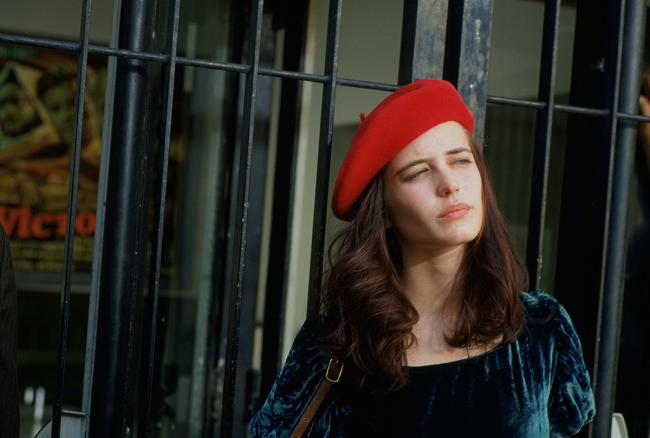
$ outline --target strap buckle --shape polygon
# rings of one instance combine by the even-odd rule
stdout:
[[[335,383],[339,381],[342,373],[343,367],[343,363],[336,359],[331,358],[329,362],[325,377],[329,381],[333,383]],[[336,367],[340,366],[340,368],[338,368],[338,374],[335,378],[334,376],[330,377],[330,370],[332,370],[335,374],[337,370]],[[334,361],[334,367],[331,366]]]

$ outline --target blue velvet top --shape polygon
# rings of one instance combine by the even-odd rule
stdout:
[[[595,406],[590,377],[584,362],[580,340],[566,310],[553,296],[542,290],[520,293],[526,316],[526,327],[514,342],[500,345],[480,355],[447,363],[409,367],[409,384],[401,390],[381,395],[373,395],[354,390],[342,380],[336,384],[310,424],[305,435],[311,437],[371,436],[376,437],[556,437],[572,436],[594,418]],[[300,329],[284,365],[260,411],[253,417],[249,429],[251,437],[288,437],[316,390],[328,366],[328,357],[321,353],[312,341],[317,325],[323,322],[322,316],[318,321],[308,319]]]

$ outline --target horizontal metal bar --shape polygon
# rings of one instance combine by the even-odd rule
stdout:
[[[543,109],[547,106],[544,102],[534,101],[498,96],[488,96],[488,103],[494,104],[514,106],[537,109]],[[609,109],[603,109],[580,107],[569,105],[559,104],[555,103],[554,106],[554,110],[558,112],[575,114],[590,115],[602,117],[605,117],[609,115]],[[630,114],[618,113],[619,118],[623,117],[631,120],[650,121],[650,117],[644,117]]]
[[[80,52],[81,50],[81,44],[77,42],[70,42],[62,40],[42,38],[4,33],[0,33],[0,43],[16,44],[36,47],[49,48],[67,51]]]
[[[602,109],[581,107],[559,104],[555,104],[556,111],[565,113],[574,114],[590,115],[602,117],[605,117],[609,115],[609,109]]]
[[[401,87],[396,85],[374,82],[336,77],[336,85],[376,90],[389,91],[394,91]]]
[[[81,51],[81,45],[76,42],[69,42],[64,40],[60,40],[19,35],[13,35],[4,33],[0,33],[0,43],[16,44],[34,47],[45,48],[77,53]],[[168,56],[165,54],[156,54],[109,47],[98,45],[88,44],[88,53],[122,57],[133,59],[149,60],[163,63],[167,61]]]
[[[338,77],[331,79],[329,75],[319,75],[315,74],[264,68],[259,68],[259,75],[301,80],[325,84],[333,81],[338,86],[342,86],[365,89],[387,91],[391,92],[396,90],[401,87],[398,85],[390,84],[368,81]],[[188,60],[185,58],[179,58],[179,63],[187,64]]]
[[[307,73],[298,72],[263,68],[260,67],[258,71],[260,75],[300,80],[319,83],[325,83],[329,80],[327,75],[319,75]]]
[[[188,58],[180,56],[176,58],[176,64],[181,65],[204,68],[222,70],[240,73],[249,73],[251,70],[250,66],[239,64],[231,63],[227,63],[212,61]],[[165,62],[167,62],[167,57],[165,57]]]
[[[0,32],[0,43],[17,44],[73,52],[79,52],[80,44],[75,42],[10,34]],[[166,63],[170,60],[168,54],[158,54],[114,48],[93,44],[89,44],[89,53],[110,56],[153,61],[162,63]],[[175,64],[204,68],[226,70],[241,73],[250,73],[250,66],[240,64],[219,62],[178,56]],[[330,80],[329,75],[323,75],[264,68],[259,68],[259,75],[301,80],[319,83],[327,84]],[[336,85],[387,91],[393,91],[400,87],[396,85],[351,79],[337,78]]]
[[[523,107],[538,109],[541,109],[545,107],[545,102],[531,101],[506,97],[489,95],[486,102],[493,104],[505,105]]]
[[[650,122],[650,116],[647,116],[637,115],[621,112],[617,112],[617,116],[619,120],[635,121],[642,122]]]
[[[10,34],[0,32],[0,43],[15,44],[73,52],[79,52],[80,44],[75,42]],[[110,56],[153,61],[162,63],[166,63],[170,60],[168,54],[158,54],[114,48],[93,44],[89,44],[89,53]],[[242,64],[227,63],[190,58],[179,56],[176,60],[176,64],[204,68],[217,69],[243,73],[250,72],[250,67]],[[259,68],[259,75],[301,80],[326,84],[330,79],[327,75],[323,75],[264,68]],[[338,85],[377,90],[393,91],[400,87],[396,85],[350,79],[337,78],[336,83]]]
[[[162,63],[167,62],[167,55],[133,51],[131,50],[105,47],[105,46],[90,45],[89,49],[89,53],[134,59],[146,60],[160,62]]]
[[[79,52],[80,47],[78,43],[49,39],[15,35],[0,32],[0,43],[16,44],[75,52]],[[168,55],[114,48],[98,45],[90,44],[87,53],[153,61],[163,63],[168,62]],[[195,67],[230,71],[240,73],[250,73],[250,66],[240,64],[220,62],[182,57],[176,57],[176,64]],[[265,68],[259,68],[259,75],[293,79],[325,84],[330,80],[329,75],[323,75]],[[366,89],[386,91],[394,91],[399,88],[399,85],[337,77],[335,85]],[[486,101],[491,104],[516,106],[537,109],[545,108],[544,102],[489,95]],[[609,115],[609,110],[565,105],[555,103],[554,111],[572,114],[579,114],[605,117]],[[619,112],[616,116],[620,119],[641,122],[650,122],[650,117]]]
[[[0,43],[14,44],[72,52],[80,52],[80,43],[51,39],[9,34],[0,32]],[[169,62],[169,56],[166,54],[158,54],[141,51],[137,51],[115,48],[93,44],[89,44],[87,53],[135,59],[153,61],[163,63]],[[177,57],[177,64],[233,71],[241,73],[247,73],[250,69],[247,65],[228,63],[224,63],[180,57]]]

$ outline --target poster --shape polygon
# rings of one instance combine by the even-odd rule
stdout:
[[[63,266],[71,156],[73,147],[77,64],[76,56],[48,50],[5,46],[0,48],[0,222],[10,237],[14,266],[17,271],[61,271]],[[74,246],[74,270],[78,272],[90,272],[92,264],[93,240],[101,148],[101,128],[106,76],[106,58],[91,58],[88,65],[79,180]]]

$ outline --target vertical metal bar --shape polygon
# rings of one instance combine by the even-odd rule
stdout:
[[[404,0],[404,8],[402,24],[402,29],[398,83],[404,85],[420,78],[442,78],[445,48],[448,7],[449,0]]]
[[[601,108],[607,110],[603,117],[594,117],[585,113],[570,113],[568,119],[561,201],[559,230],[557,242],[556,267],[554,293],[572,315],[574,325],[581,338],[585,360],[591,376],[595,376],[594,367],[596,361],[597,327],[599,323],[599,292],[603,287],[600,273],[603,263],[606,231],[608,171],[610,164],[611,118],[617,79],[617,59],[620,7],[619,0],[599,0],[597,8],[593,2],[576,2],[576,14],[570,104],[574,107]],[[560,105],[556,103],[556,112]]]
[[[278,370],[281,364],[281,349],[282,327],[285,316],[287,282],[290,259],[292,197],[286,194],[291,193],[295,177],[295,160],[300,129],[302,81],[283,80],[277,132],[277,144],[283,146],[277,148],[273,188],[273,203],[270,241],[268,253],[275,255],[269,258],[264,305],[264,315],[261,380],[258,400],[260,404],[265,400],[278,374]],[[284,38],[283,69],[291,71],[303,71],[309,6],[309,2],[299,2],[291,11],[284,11],[287,21]]]
[[[333,130],[335,97],[338,66],[338,54],[340,35],[342,0],[330,0],[329,7],[325,65],[324,74],[328,77],[328,81],[324,84],[322,101],[317,174],[316,179],[316,189],[312,235],[310,274],[307,309],[308,316],[317,315],[320,311],[320,296],[326,220],[328,202],[329,179]]]
[[[229,302],[228,329],[226,351],[226,367],[224,381],[221,422],[221,437],[228,437],[232,435],[233,425],[235,389],[237,369],[237,359],[239,347],[239,332],[242,291],[245,273],[245,258],[250,185],[256,97],[258,79],[263,6],[263,0],[258,0],[252,3],[248,39],[248,64],[250,69],[246,77],[244,105],[243,132],[241,144],[238,176],[237,215],[235,239],[237,239],[234,246],[235,255],[233,272],[238,272],[232,278],[229,290],[230,295]]]
[[[600,438],[610,437],[614,402],[621,329],[624,278],[626,257],[626,226],[630,180],[635,152],[637,127],[633,122],[622,120],[616,131],[617,112],[638,113],[639,81],[645,35],[646,5],[644,0],[620,1],[619,36],[616,65],[620,65],[614,86],[620,87],[620,99],[612,101],[612,140],[610,166],[608,176],[608,208],[607,208],[605,245],[602,270],[603,276],[599,312],[598,341],[596,347],[595,381],[596,395],[596,416],[593,427],[593,436]]]
[[[245,340],[239,346],[237,357],[237,372],[232,437],[246,437],[248,423],[255,412],[252,410],[253,390],[257,384],[258,372],[252,368],[253,358],[253,340],[255,332],[259,283],[259,272],[262,262],[261,256],[268,162],[271,152],[269,143],[271,122],[273,109],[273,78],[259,75],[256,90],[256,99],[255,124],[252,153],[254,160],[249,185],[248,198],[249,204],[247,228],[247,253],[245,262],[248,274],[244,277],[241,286],[241,296],[239,334],[240,339]],[[259,63],[263,65],[273,64],[275,55],[275,40],[260,45]],[[262,35],[269,35],[273,33],[272,11],[268,8],[262,17]]]
[[[444,78],[456,84],[457,88],[472,111],[475,119],[474,138],[481,148],[485,121],[485,115],[487,100],[487,88],[489,55],[491,38],[492,14],[493,0],[458,0],[449,3],[444,70]]]
[[[546,104],[538,111],[535,129],[535,143],[534,147],[532,181],[529,214],[527,254],[527,265],[532,289],[540,287],[542,272],[544,230],[551,145],[551,133],[553,120],[555,83],[556,73],[560,8],[560,0],[546,0],[545,4],[541,62],[538,95],[538,100]]]
[[[169,57],[165,65],[163,107],[161,125],[162,133],[161,137],[163,144],[158,156],[158,172],[156,176],[159,180],[154,202],[154,225],[149,274],[149,283],[146,310],[146,316],[148,327],[148,345],[145,344],[145,355],[146,365],[143,408],[143,416],[141,420],[140,430],[145,432],[145,436],[149,436],[153,432],[150,422],[156,346],[156,330],[158,318],[158,304],[165,208],[165,200],[167,188],[168,163],[171,133],[172,116],[178,35],[180,14],[180,0],[171,0],[166,51]]]
[[[108,170],[111,142],[111,129],[102,129],[102,137],[101,156],[96,209],[96,223],[93,246],[93,259],[88,311],[88,319],[86,337],[86,347],[84,363],[84,374],[82,407],[81,411],[86,413],[90,412],[92,381],[94,369],[99,293],[99,276],[104,238],[105,207],[108,188]],[[110,103],[114,101],[116,69],[117,61],[116,57],[109,57],[108,61],[103,120],[102,126],[107,127],[112,126],[113,112],[113,107]],[[111,35],[110,48],[118,47],[119,20],[121,5],[121,0],[115,0],[113,6],[113,14],[112,18],[113,26]],[[84,429],[88,431],[89,419],[87,414],[82,420]]]
[[[612,247],[610,239],[618,232],[611,225],[620,225],[612,220],[612,202],[614,171],[619,165],[613,162],[617,154],[617,134],[622,50],[625,28],[625,16],[626,4],[625,0],[612,0],[609,4],[613,6],[614,13],[608,18],[617,37],[610,44],[607,61],[613,66],[608,79],[612,90],[610,95],[608,125],[607,131],[609,143],[604,225],[603,250],[598,307],[598,320],[595,351],[594,378],[593,385],[595,389],[596,407],[596,415],[589,434],[598,438],[610,437],[615,390],[616,368],[618,352],[622,306],[621,281],[616,282],[615,277],[621,273],[611,273],[611,268],[621,268],[622,261],[619,252],[625,248],[619,247]],[[623,221],[623,234],[626,227]]]
[[[77,197],[83,124],[85,93],[90,28],[91,6],[91,0],[83,1],[80,35],[81,47],[76,82],[74,133],[74,143],[71,160],[65,244],[65,262],[59,334],[57,365],[57,381],[54,396],[52,418],[52,438],[59,438],[61,433],[61,417],[65,370],[65,366],[70,310],[70,292],[73,256],[73,248],[77,201]]]
[[[104,240],[111,243],[102,246],[101,261],[98,272],[99,282],[96,340],[90,406],[88,435],[94,438],[122,436],[133,433],[137,412],[138,371],[142,354],[140,350],[142,321],[143,295],[146,279],[145,275],[148,234],[150,180],[149,161],[152,139],[153,122],[150,109],[157,105],[154,85],[160,67],[141,60],[119,58],[116,70],[114,112],[111,128],[110,165],[108,170],[104,231]],[[141,52],[154,46],[152,27],[156,20],[155,11],[150,10],[151,2],[144,0],[134,0],[121,3],[120,18],[119,47]]]

